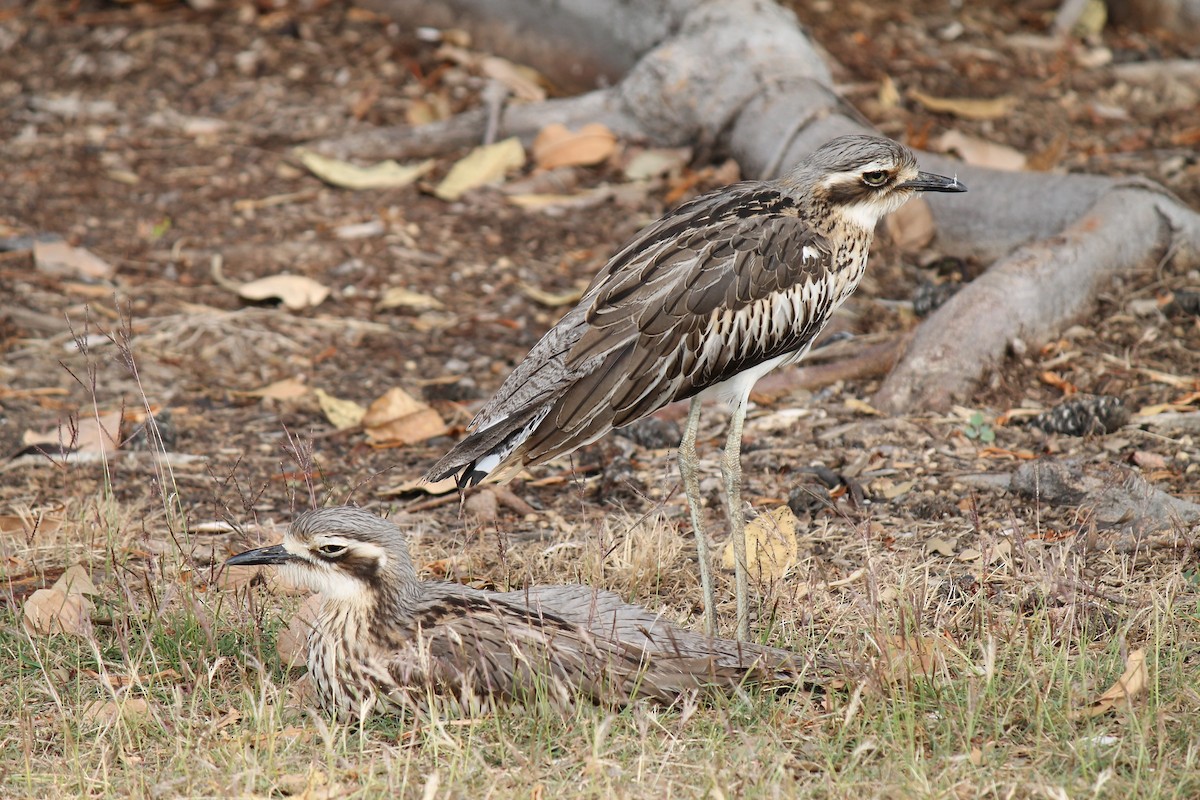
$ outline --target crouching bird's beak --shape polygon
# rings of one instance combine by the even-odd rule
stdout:
[[[899,184],[898,188],[907,189],[913,189],[917,191],[938,192],[967,192],[966,186],[958,181],[957,177],[949,178],[931,173],[919,172],[915,179]]]
[[[286,550],[281,543],[273,546],[254,549],[232,556],[225,562],[225,566],[279,565],[298,559],[295,555]]]

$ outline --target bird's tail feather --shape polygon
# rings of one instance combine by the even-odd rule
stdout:
[[[520,466],[512,462],[515,455],[519,459],[519,448],[542,421],[550,410],[549,404],[525,409],[520,413],[504,418],[485,428],[472,432],[426,472],[423,479],[433,483],[454,475],[460,489],[475,485],[492,476],[511,476],[513,467]]]

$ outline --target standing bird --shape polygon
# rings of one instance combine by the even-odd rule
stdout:
[[[678,456],[697,545],[708,635],[716,635],[714,600],[707,543],[701,518],[695,444],[702,399],[713,395],[731,401],[732,413],[722,465],[735,559],[738,639],[750,637],[743,512],[740,494],[740,445],[747,400],[756,381],[776,366],[801,359],[842,301],[860,284],[877,221],[920,191],[961,192],[966,188],[955,179],[919,171],[913,152],[893,141],[861,134],[834,138],[779,180],[741,182],[686,202],[638,234],[605,265],[576,306],[545,334],[470,423],[470,434],[430,469],[424,478],[433,482],[456,474],[460,489],[487,480],[505,480],[524,467],[567,454],[680,399],[692,400]]]
[[[498,701],[529,701],[542,697],[564,710],[581,697],[599,704],[622,706],[639,697],[669,703],[694,688],[732,691],[750,682],[787,686],[813,685],[803,658],[781,649],[706,637],[685,630],[640,607],[626,604],[615,594],[578,585],[536,587],[505,593],[484,591],[453,583],[425,581],[418,579],[403,536],[394,524],[359,508],[344,506],[305,512],[295,519],[281,544],[248,551],[227,559],[226,566],[273,565],[323,596],[308,642],[308,668],[322,705],[343,720],[361,718],[379,707],[423,708],[429,693],[447,695],[470,712],[490,708]]]

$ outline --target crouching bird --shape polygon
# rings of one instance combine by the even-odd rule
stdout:
[[[499,701],[531,702],[542,697],[558,708],[569,708],[579,700],[619,707],[639,698],[668,703],[692,689],[734,691],[746,684],[813,686],[818,680],[804,658],[782,649],[707,637],[686,631],[644,608],[624,603],[617,595],[580,585],[540,586],[512,592],[483,591],[454,583],[418,579],[404,537],[394,524],[356,507],[341,506],[306,512],[296,518],[280,544],[248,551],[227,559],[228,566],[270,565],[322,595],[319,613],[308,638],[308,668],[322,706],[344,720],[361,718],[381,707],[425,708],[431,694],[447,696],[469,712],[490,708]]]
[[[571,452],[676,400],[692,401],[677,457],[697,545],[707,633],[716,634],[715,601],[697,477],[696,439],[702,399],[713,396],[729,400],[733,408],[722,465],[735,563],[738,639],[749,637],[748,585],[741,495],[740,446],[747,401],[755,382],[773,368],[802,358],[837,308],[854,291],[863,276],[876,222],[919,192],[963,192],[966,188],[956,180],[920,171],[913,153],[891,139],[851,134],[830,140],[779,180],[741,182],[686,202],[643,230],[610,259],[573,309],[542,337],[470,423],[469,434],[425,474],[432,482],[455,475],[461,487],[510,477],[526,465],[538,464]]]

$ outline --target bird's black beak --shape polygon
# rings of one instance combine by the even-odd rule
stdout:
[[[278,565],[297,560],[297,556],[287,551],[282,544],[272,545],[272,546],[254,549],[232,556],[225,562],[225,566]]]
[[[963,192],[967,191],[966,187],[955,178],[949,178],[935,174],[923,172],[919,172],[916,178],[899,185],[898,188],[930,192]]]

